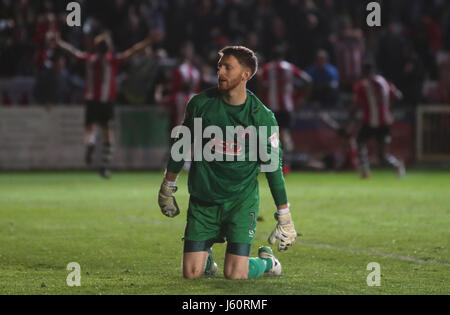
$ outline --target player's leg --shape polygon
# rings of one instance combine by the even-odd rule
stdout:
[[[224,274],[225,278],[232,280],[245,279],[249,279],[249,271],[250,267],[249,256],[251,245],[247,244],[238,243],[234,243],[228,242],[224,265]],[[264,272],[262,272],[258,275],[260,275]]]
[[[187,221],[184,238],[183,261],[183,276],[188,279],[195,279],[200,277],[205,274],[208,275],[214,275],[217,271],[217,264],[213,261],[211,246],[219,239],[220,233],[220,226],[217,221],[219,208],[219,205],[205,202],[191,196],[187,216]]]
[[[377,138],[379,158],[382,163],[389,165],[396,169],[399,179],[405,175],[405,168],[403,162],[396,158],[396,157],[389,153],[389,147],[392,139],[391,134],[391,130],[389,126],[379,128],[377,135]]]
[[[204,274],[206,267],[206,261],[208,257],[208,251],[201,251],[199,252],[184,252],[183,257],[183,276],[187,279],[195,279],[200,278]]]
[[[259,197],[257,186],[254,191],[241,198],[228,202],[223,205],[223,214],[225,218],[223,223],[227,241],[227,247],[224,266],[224,274],[227,279],[251,279],[259,277],[273,268],[272,257],[249,257],[256,230],[257,218],[259,206]]]
[[[371,128],[367,126],[362,126],[358,134],[357,139],[357,144],[358,156],[360,163],[360,174],[362,178],[369,178],[370,176],[370,169],[369,156],[366,142],[371,136]]]
[[[84,119],[85,123],[85,133],[84,137],[85,153],[85,162],[88,166],[92,164],[96,141],[97,127],[95,123],[96,120],[95,105],[92,101],[87,101],[85,105],[85,115]]]
[[[213,240],[209,241],[201,242],[191,241],[185,240],[184,246],[183,261],[183,266],[182,264],[184,278],[189,279],[195,279],[200,277],[204,275],[211,276],[215,275],[218,271],[218,267],[216,263],[213,258],[212,251]]]
[[[212,252],[212,246],[208,251],[208,255],[206,259],[204,270],[204,275],[211,276],[215,275],[216,274],[218,270],[218,266],[216,262],[214,260]]]
[[[84,138],[85,150],[85,162],[87,165],[91,165],[93,160],[93,156],[95,151],[96,137],[96,135],[97,129],[95,124],[90,124],[85,126],[85,134]]]
[[[103,131],[103,140],[102,163],[100,173],[102,177],[107,178],[111,177],[111,166],[113,158],[114,148],[114,130],[113,126],[114,116],[114,107],[112,103],[102,103],[101,108],[100,119]]]
[[[224,267],[224,274],[226,278],[232,280],[253,279],[258,278],[264,274],[275,275],[281,275],[281,264],[274,256],[271,248],[267,246],[262,246],[258,252],[258,257],[251,257],[234,252],[233,249],[227,248]],[[234,249],[246,244],[229,243],[227,247],[234,247]]]
[[[103,127],[103,140],[102,159],[101,172],[102,176],[106,178],[110,176],[112,160],[113,160],[114,140],[114,132],[112,126],[111,128],[112,123],[111,121],[106,124],[108,125]]]

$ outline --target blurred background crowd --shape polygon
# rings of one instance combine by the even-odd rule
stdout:
[[[81,5],[82,27],[69,27],[66,23],[66,6],[69,1],[51,0],[0,0],[0,105],[83,103],[84,65],[57,48],[57,39],[61,38],[82,51],[93,51],[94,37],[106,31],[110,33],[115,51],[123,51],[147,37],[150,31],[157,40],[144,51],[130,59],[122,68],[118,77],[118,104],[160,104],[170,92],[174,80],[172,69],[187,59],[198,70],[200,89],[214,85],[218,50],[227,45],[244,45],[258,52],[261,65],[280,56],[309,73],[313,80],[313,90],[310,101],[317,106],[339,106],[345,103],[353,85],[361,74],[361,65],[365,60],[375,63],[379,72],[394,83],[403,93],[405,106],[415,106],[420,103],[450,103],[450,0],[409,0],[379,1],[382,8],[382,27],[368,27],[366,5],[370,1],[354,0],[115,0],[76,1]],[[259,78],[254,78],[248,88],[256,90]]]

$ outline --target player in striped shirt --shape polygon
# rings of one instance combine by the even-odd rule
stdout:
[[[403,97],[401,92],[391,83],[387,81],[384,77],[375,73],[373,64],[369,63],[364,63],[362,71],[362,78],[354,86],[354,104],[351,110],[351,119],[354,119],[358,110],[362,110],[362,126],[359,131],[357,138],[358,153],[360,161],[361,173],[362,178],[370,178],[370,169],[368,153],[366,142],[372,137],[376,138],[379,150],[379,160],[396,168],[399,177],[403,177],[405,172],[404,164],[395,157],[388,153],[388,146],[391,141],[391,128],[393,121],[393,116],[391,112],[391,103],[392,99],[400,99]]]
[[[258,79],[260,86],[260,92],[263,103],[268,105],[273,112],[276,118],[280,128],[280,138],[286,153],[290,153],[294,152],[294,143],[292,139],[291,132],[293,125],[296,97],[298,94],[297,87],[309,86],[312,81],[310,75],[303,71],[293,64],[285,60],[282,52],[278,50],[275,54],[275,59],[263,65],[258,75]],[[286,175],[289,172],[285,165],[283,171]],[[288,163],[288,158],[284,160]]]
[[[113,52],[111,38],[106,32],[94,38],[94,43],[95,51],[91,53],[81,51],[61,40],[58,40],[58,46],[80,60],[84,62],[85,68],[86,84],[84,94],[85,102],[85,141],[86,151],[85,160],[87,165],[91,165],[96,141],[97,126],[99,125],[103,130],[103,141],[102,164],[100,171],[101,176],[105,178],[110,178],[110,167],[112,160],[114,140],[113,128],[114,112],[114,103],[117,92],[116,81],[119,68],[127,59],[146,48],[149,45],[157,38],[154,33],[144,40],[136,44],[123,52],[117,53]]]
[[[192,96],[200,92],[201,78],[200,72],[193,62],[194,54],[194,47],[192,42],[188,41],[183,46],[181,50],[181,59],[178,65],[173,69],[171,81],[170,92],[167,102],[172,111],[172,128],[181,124],[184,117],[185,106]]]

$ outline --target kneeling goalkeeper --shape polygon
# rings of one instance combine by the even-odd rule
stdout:
[[[189,279],[199,278],[204,274],[214,274],[218,268],[212,258],[211,248],[214,243],[227,242],[224,270],[224,274],[227,279],[246,279],[257,278],[264,274],[281,275],[281,264],[274,256],[271,248],[267,246],[259,248],[258,257],[249,258],[255,234],[259,207],[259,194],[257,177],[264,163],[261,159],[248,160],[249,144],[245,144],[242,149],[236,142],[232,143],[215,135],[207,140],[214,145],[215,153],[238,156],[245,154],[246,159],[222,160],[194,159],[189,172],[188,186],[190,195],[184,239],[183,276]],[[240,46],[227,46],[219,52],[218,73],[218,86],[204,91],[191,99],[187,105],[183,125],[194,134],[194,120],[202,119],[202,131],[209,126],[216,126],[223,130],[230,126],[235,127],[241,126],[245,128],[252,126],[257,130],[267,130],[266,136],[268,151],[277,149],[277,167],[275,171],[265,173],[277,208],[275,216],[277,224],[268,240],[271,245],[279,240],[278,251],[284,251],[294,244],[297,235],[290,213],[282,170],[278,133],[272,133],[273,127],[277,127],[277,122],[272,112],[260,102],[258,98],[246,89],[246,84],[256,73],[258,66],[257,56],[250,49]],[[157,201],[163,214],[171,218],[181,213],[174,197],[177,176],[184,164],[183,160],[176,162],[171,155]]]

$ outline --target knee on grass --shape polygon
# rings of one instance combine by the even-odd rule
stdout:
[[[204,268],[199,267],[195,266],[191,266],[193,267],[185,267],[183,270],[183,276],[185,279],[189,279],[191,280],[200,278],[204,273]]]

